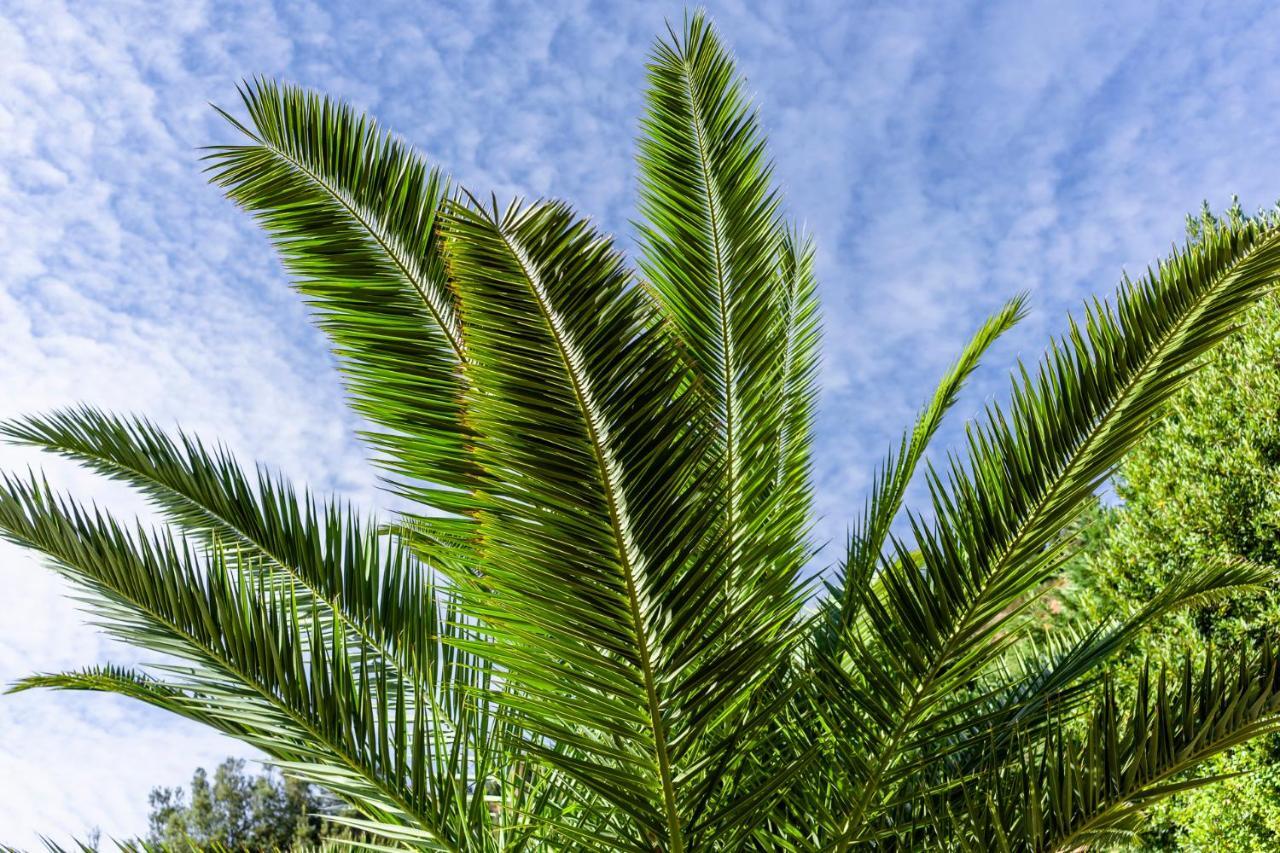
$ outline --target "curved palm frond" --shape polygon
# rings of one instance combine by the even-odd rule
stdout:
[[[10,694],[36,689],[74,690],[112,693],[141,701],[152,706],[220,730],[228,734],[238,730],[239,735],[248,734],[246,730],[238,729],[231,719],[222,720],[215,715],[207,714],[197,703],[189,702],[187,692],[141,670],[108,664],[64,672],[35,674],[19,679],[4,691]]]
[[[452,513],[464,512],[472,468],[459,403],[462,393],[460,363],[464,354],[455,296],[447,283],[437,245],[437,210],[452,194],[450,182],[403,143],[348,106],[312,92],[259,79],[240,90],[253,128],[220,111],[249,140],[247,144],[214,146],[207,156],[212,181],[257,219],[271,235],[296,286],[318,313],[319,323],[332,340],[356,410],[378,428],[365,436],[381,454],[377,460],[393,473],[395,489],[423,505]]]
[[[362,644],[365,654],[376,653],[423,687],[443,665],[459,671],[476,669],[480,662],[462,658],[445,662],[435,631],[442,621],[441,595],[429,573],[405,552],[343,505],[315,501],[309,493],[300,497],[288,482],[261,469],[249,477],[225,447],[208,448],[198,439],[179,432],[175,439],[144,419],[118,417],[87,406],[0,423],[0,436],[62,456],[142,491],[169,520],[206,548],[222,550],[223,558],[280,585],[305,612],[314,611],[325,623],[340,622],[348,636]],[[447,678],[441,680],[454,694],[434,697],[456,711],[466,686]]]
[[[165,533],[131,532],[99,510],[87,510],[55,495],[43,481],[0,480],[0,536],[46,555],[75,586],[100,626],[119,639],[178,660],[152,665],[164,678],[144,678],[116,669],[37,677],[19,685],[111,690],[196,719],[264,750],[281,766],[342,796],[380,823],[418,828],[433,835],[441,849],[458,849],[479,826],[468,813],[470,773],[486,771],[490,759],[481,747],[497,733],[484,705],[455,703],[448,719],[408,679],[396,677],[376,646],[372,648],[318,608],[301,608],[293,586],[281,586],[220,547],[196,549],[190,541]],[[454,643],[466,632],[442,609],[433,625],[432,641]],[[436,669],[442,682],[460,672],[456,667]],[[445,650],[436,660],[447,661],[452,653]],[[365,554],[378,561],[377,550]],[[395,555],[385,557],[394,568]]]
[[[956,790],[976,773],[1020,760],[1027,739],[1040,737],[1086,710],[1083,703],[1104,680],[1099,671],[1171,612],[1269,588],[1277,579],[1278,569],[1236,558],[1224,558],[1181,574],[1151,600],[1134,611],[1082,630],[1053,631],[1038,643],[1033,635],[1022,641],[982,679],[981,683],[921,722],[912,749],[916,757],[912,774],[932,776],[940,786],[948,778]]]
[[[862,516],[849,538],[848,552],[836,580],[827,584],[829,599],[823,606],[830,611],[824,621],[830,634],[824,638],[824,648],[831,650],[835,638],[849,630],[857,614],[860,591],[868,586],[879,563],[893,522],[899,517],[905,495],[930,442],[941,426],[945,415],[955,404],[965,384],[977,369],[983,356],[995,342],[1025,316],[1026,296],[1018,295],[986,320],[962,350],[961,355],[944,376],[927,404],[920,413],[911,431],[903,436],[898,452],[889,454],[878,469]]]
[[[1014,712],[1005,728],[1024,728],[1038,716],[1061,710],[1057,700],[1068,689],[1097,673],[1101,667],[1135,642],[1171,613],[1227,600],[1238,595],[1265,592],[1280,579],[1279,568],[1235,557],[1222,557],[1181,572],[1149,600],[1129,613],[1114,615],[1065,644],[1047,660],[1040,656],[1024,656],[1004,672],[999,680],[1013,687],[1004,707]]]

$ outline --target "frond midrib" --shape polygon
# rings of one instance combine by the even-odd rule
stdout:
[[[801,258],[797,258],[791,280],[784,287],[783,313],[784,318],[783,355],[781,370],[782,380],[779,398],[781,402],[782,415],[779,420],[779,426],[775,488],[783,488],[789,467],[787,461],[792,439],[794,413],[793,408],[794,394],[802,384],[799,376],[794,375],[801,334],[799,319],[803,302],[800,284],[803,275]]]
[[[710,164],[710,154],[706,145],[706,133],[700,110],[700,104],[694,91],[693,69],[688,62],[687,45],[678,55],[702,181],[713,255],[721,349],[721,380],[723,384],[722,413],[725,425],[725,475],[726,521],[729,538],[731,564],[736,562],[737,547],[736,522],[738,511],[738,482],[739,456],[736,426],[738,416],[737,387],[734,368],[736,356],[732,333],[732,302],[728,291],[730,286],[725,268],[723,238],[721,232],[719,210],[719,186]]]

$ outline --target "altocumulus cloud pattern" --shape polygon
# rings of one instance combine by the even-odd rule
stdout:
[[[230,138],[206,102],[235,106],[235,81],[261,72],[326,90],[372,112],[477,191],[564,198],[628,240],[635,192],[632,154],[647,44],[680,5],[588,2],[111,2],[0,0],[0,418],[85,401],[225,439],[236,451],[369,506],[388,502],[352,435],[360,424],[344,410],[331,362],[262,236],[199,175],[198,146]],[[830,1],[706,4],[756,90],[788,201],[817,237],[827,332],[818,443],[819,540],[840,542],[882,453],[980,318],[1017,290],[1030,291],[1034,314],[992,354],[959,413],[967,414],[1004,387],[1005,370],[1018,353],[1035,357],[1068,308],[1113,286],[1122,269],[1160,255],[1181,235],[1182,216],[1205,199],[1221,207],[1237,192],[1248,209],[1280,197],[1280,68],[1273,50],[1280,9],[1271,3],[1204,4],[850,3]],[[121,699],[34,693],[0,699],[0,843],[28,846],[40,831],[65,839],[99,825],[106,836],[144,832],[147,791],[245,748]],[[131,660],[81,621],[59,582],[18,550],[0,545],[0,680],[107,660]],[[57,484],[120,504],[119,492],[53,461],[41,460]],[[12,470],[37,460],[4,447],[0,466]]]

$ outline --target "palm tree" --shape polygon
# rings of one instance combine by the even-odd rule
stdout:
[[[480,201],[369,120],[329,98],[262,80],[244,86],[243,143],[209,150],[211,179],[261,222],[330,338],[388,486],[414,508],[384,523],[295,487],[191,436],[83,407],[7,422],[7,438],[59,454],[139,489],[168,519],[159,530],[126,523],[53,492],[41,478],[6,477],[0,485],[0,532],[46,555],[114,636],[163,656],[144,671],[107,667],[29,677],[15,686],[113,691],[183,715],[258,747],[287,773],[335,792],[363,815],[346,823],[388,845],[437,850],[600,849],[622,850],[1077,849],[1123,836],[1152,801],[1191,784],[1202,760],[1280,725],[1280,669],[1270,645],[1219,653],[1144,677],[1133,695],[1119,693],[1101,672],[1110,655],[1171,609],[1274,581],[1274,569],[1234,561],[1201,566],[1135,609],[1084,629],[1046,629],[1029,617],[1072,552],[1072,529],[1098,488],[1211,346],[1280,278],[1280,231],[1274,218],[1226,224],[1086,309],[1038,365],[1015,373],[1011,399],[968,426],[966,445],[938,467],[924,466],[925,506],[905,511],[902,501],[947,410],[989,346],[1024,314],[1021,296],[984,323],[881,469],[840,564],[821,585],[809,577],[812,419],[819,343],[811,242],[784,219],[758,122],[728,54],[703,16],[691,16],[652,51],[640,150],[640,257],[633,270],[607,237],[563,204]]]

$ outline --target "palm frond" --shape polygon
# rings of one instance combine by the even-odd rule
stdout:
[[[455,297],[446,281],[437,245],[437,209],[451,194],[450,182],[403,143],[345,104],[302,89],[257,79],[240,90],[252,128],[223,112],[229,122],[248,137],[247,144],[215,146],[207,156],[211,179],[254,216],[270,234],[296,286],[318,313],[319,323],[332,340],[356,410],[377,427],[366,438],[382,453],[378,461],[392,472],[397,490],[427,506],[453,513],[464,509],[471,471],[460,407],[462,344]]]
[[[910,772],[953,779],[956,785],[983,769],[1018,760],[1027,739],[1039,737],[1085,710],[1083,702],[1103,680],[1101,673],[1123,651],[1171,612],[1265,589],[1277,580],[1277,568],[1235,558],[1225,558],[1183,572],[1140,608],[1084,630],[1051,631],[1042,641],[1028,635],[972,689],[964,692],[919,724],[912,750],[918,757]]]
[[[283,583],[302,610],[343,622],[346,633],[405,673],[434,673],[440,667],[438,638],[429,633],[440,623],[441,591],[416,561],[345,506],[300,496],[286,480],[261,469],[248,476],[225,447],[208,448],[198,439],[180,432],[174,438],[144,419],[114,416],[87,406],[0,423],[0,434],[9,440],[55,453],[140,490],[176,525],[207,548],[222,548],[226,557]],[[462,666],[475,666],[474,661],[457,661]]]
[[[732,560],[743,565],[778,561],[784,574],[792,561],[805,559],[803,537],[808,521],[788,511],[773,512],[778,468],[794,468],[807,445],[803,441],[786,446],[807,417],[805,385],[814,368],[812,288],[806,249],[785,235],[763,136],[730,56],[701,12],[654,47],[648,68],[647,103],[639,146],[641,271],[674,329],[711,404],[722,465],[724,519]]]
[[[935,521],[909,516],[921,570],[904,543],[894,542],[898,560],[882,560],[878,584],[859,594],[873,640],[846,645],[858,671],[875,689],[857,693],[875,735],[866,743],[867,766],[847,767],[852,791],[840,847],[844,849],[896,781],[894,771],[918,721],[1007,649],[1018,633],[1008,630],[1035,591],[1059,567],[1068,543],[1060,534],[1194,369],[1198,357],[1232,331],[1242,310],[1275,287],[1280,266],[1280,232],[1249,222],[1177,253],[1138,283],[1124,282],[1114,304],[1096,301],[1088,306],[1083,327],[1072,321],[1070,335],[1052,345],[1034,380],[1023,368],[1008,413],[992,405],[984,423],[969,428],[967,463],[953,458],[945,474],[928,471]]]
[[[904,435],[897,453],[888,455],[878,470],[862,516],[850,535],[846,559],[834,583],[828,583],[829,601],[824,605],[830,610],[824,623],[836,638],[849,629],[856,615],[860,591],[867,587],[882,556],[893,522],[900,514],[904,497],[930,442],[940,427],[946,414],[954,405],[967,381],[978,367],[982,358],[995,341],[1025,316],[1026,297],[1020,294],[986,320],[963,349],[960,356],[944,376],[910,432]],[[829,648],[833,638],[828,635],[824,647]]]
[[[232,720],[220,720],[205,713],[197,704],[189,702],[187,692],[141,670],[107,664],[70,671],[54,673],[39,673],[21,678],[7,687],[5,692],[11,694],[36,689],[107,692],[141,701],[152,706],[222,730],[227,734],[236,728]]]

